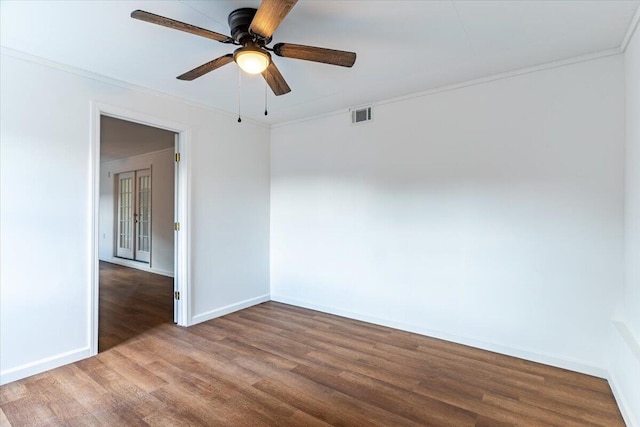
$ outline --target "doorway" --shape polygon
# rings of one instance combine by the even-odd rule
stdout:
[[[91,355],[98,353],[99,323],[103,316],[100,312],[100,271],[106,262],[147,272],[148,277],[159,277],[158,282],[173,283],[173,287],[168,294],[174,323],[185,327],[188,323],[187,240],[187,198],[186,127],[179,124],[92,102],[93,204],[94,208],[92,256],[93,260],[91,287]],[[145,134],[164,134],[164,146],[153,145],[153,138],[144,138]],[[114,129],[113,125],[129,129],[114,138],[105,133]]]
[[[175,177],[177,164],[175,154],[176,133],[170,131],[103,115],[101,119],[100,184],[99,229],[99,260],[170,277],[174,277],[175,203]]]

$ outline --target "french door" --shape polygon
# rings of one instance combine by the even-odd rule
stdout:
[[[117,174],[117,214],[116,233],[117,239],[116,256],[149,263],[151,254],[151,168]]]

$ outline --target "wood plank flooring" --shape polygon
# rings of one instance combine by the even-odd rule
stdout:
[[[355,426],[474,426],[479,427],[522,426],[625,426],[608,385],[605,380],[414,334],[273,302],[266,303],[185,329],[172,324],[171,279],[107,264],[101,266],[100,355],[0,387],[0,426],[125,426],[129,425],[174,426],[315,426],[332,425]]]
[[[99,352],[107,350],[162,324],[173,324],[173,278],[154,274],[105,262],[100,262],[100,298],[99,321]]]

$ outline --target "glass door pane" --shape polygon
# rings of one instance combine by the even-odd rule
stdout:
[[[117,197],[118,207],[117,230],[116,229],[117,241],[116,256],[126,258],[133,259],[134,250],[133,245],[133,233],[134,221],[133,213],[134,203],[133,205],[134,192],[133,185],[134,173],[132,172],[118,174],[117,179]]]
[[[136,194],[136,221],[137,225],[136,230],[136,244],[135,259],[141,261],[146,262],[150,262],[151,240],[151,169],[136,171],[136,181],[137,185]]]

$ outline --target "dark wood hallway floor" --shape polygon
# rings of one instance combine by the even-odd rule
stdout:
[[[160,278],[157,286],[148,283],[147,274],[106,265],[101,272],[110,279],[103,282],[100,355],[0,387],[0,426],[263,426],[319,426],[324,425],[377,426],[604,426],[611,427],[624,425],[610,389],[605,380],[431,338],[273,302],[266,303],[185,329],[172,324],[170,279]]]
[[[150,273],[105,262],[100,262],[100,299],[99,322],[99,352],[107,350],[162,324],[173,325],[173,278]]]

